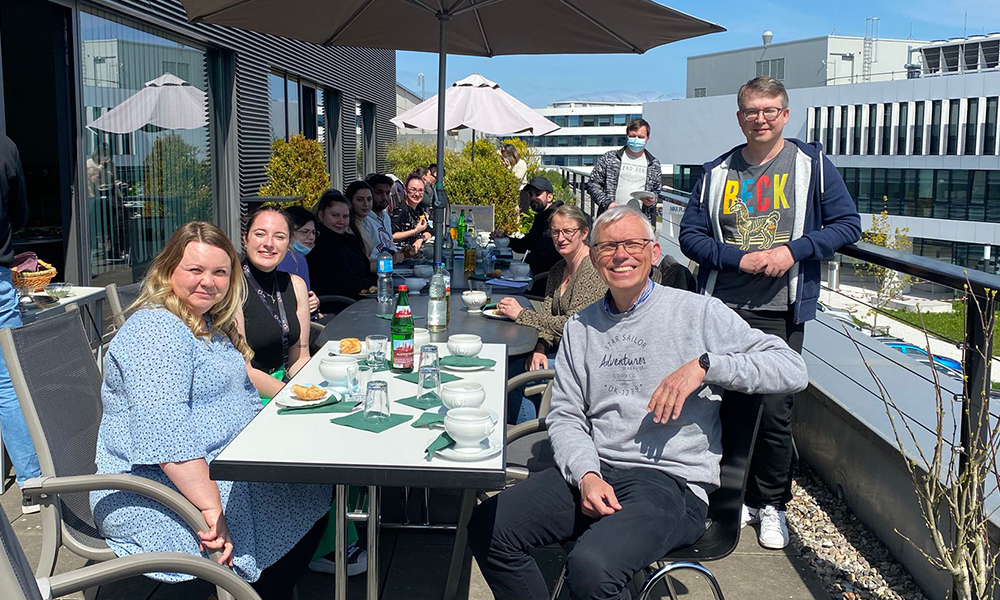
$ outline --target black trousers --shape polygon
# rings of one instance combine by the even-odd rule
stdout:
[[[625,587],[634,574],[674,549],[694,542],[704,533],[707,505],[691,492],[684,482],[652,468],[621,469],[603,466],[601,475],[613,488],[622,509],[611,515],[595,519],[582,514],[579,489],[567,483],[556,467],[537,473],[477,507],[469,523],[469,543],[480,567],[497,600],[548,600],[549,591],[536,563],[528,553],[530,549],[573,540],[577,541],[567,559],[567,588],[574,599],[627,599],[631,596]]]
[[[763,410],[753,453],[745,496],[745,503],[754,509],[772,504],[782,511],[791,499],[791,471],[793,455],[792,438],[792,419],[793,393],[764,395]],[[737,313],[752,327],[765,333],[777,336],[784,340],[790,348],[801,354],[803,340],[804,324],[794,324],[793,311],[755,311],[736,309]]]

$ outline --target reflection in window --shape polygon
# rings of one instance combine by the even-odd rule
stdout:
[[[954,99],[949,102],[949,110],[947,144],[947,155],[956,155],[958,151],[958,141],[959,123],[960,103],[960,99]]]
[[[269,113],[270,132],[272,140],[279,139],[287,139],[286,116],[287,112],[285,94],[285,81],[283,76],[278,74],[270,73],[268,77]]]
[[[967,155],[976,155],[976,140],[978,125],[978,98],[969,98],[968,103],[967,118],[966,123],[964,153]]]
[[[862,141],[863,105],[855,105],[854,110],[853,140],[852,155],[861,155]]]
[[[982,155],[992,155],[996,153],[996,148],[998,112],[998,97],[987,98],[985,123],[983,139],[983,146]]]
[[[930,141],[930,148],[928,154],[933,155],[938,155],[941,153],[940,144],[940,138],[942,119],[942,103],[939,99],[932,102],[931,116],[930,133],[929,139]]]
[[[149,27],[93,13],[80,12],[81,67],[86,133],[84,140],[87,213],[91,269],[94,285],[129,282],[144,272],[144,267],[159,251],[168,237],[188,220],[213,220],[212,167],[209,140],[208,65],[205,51],[183,43]],[[151,103],[171,110],[139,110],[138,105],[148,108]]]
[[[837,154],[847,154],[848,126],[848,106],[842,106],[840,112],[840,123],[838,139],[838,145]]]
[[[877,104],[870,104],[869,106],[868,113],[867,146],[865,154],[868,155],[875,155],[877,124]]]
[[[913,146],[912,155],[924,155],[924,150],[923,148],[925,124],[925,103],[922,101],[917,101],[915,105],[913,139]]]
[[[906,143],[907,131],[908,107],[909,106],[907,102],[903,102],[899,104],[899,110],[897,130],[896,155],[906,155],[907,153]]]

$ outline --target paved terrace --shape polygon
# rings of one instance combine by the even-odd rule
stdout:
[[[826,599],[830,597],[820,581],[794,547],[794,542],[783,552],[767,551],[758,546],[754,530],[749,528],[744,531],[738,550],[729,557],[709,565],[718,578],[728,600],[788,599],[793,600]],[[382,598],[388,600],[437,599],[441,597],[454,536],[449,532],[384,529],[382,537]],[[169,600],[199,600],[213,594],[214,588],[201,582],[176,585],[158,585],[150,579],[137,577],[116,585],[102,587],[95,596],[87,593],[87,599]],[[37,515],[22,516],[20,512],[20,492],[12,483],[0,500],[29,559],[34,565],[41,549],[41,518]],[[459,590],[458,599],[487,600],[494,598],[469,553]],[[333,576],[308,572],[299,581],[299,600],[328,599],[333,597]],[[687,600],[709,600],[712,596],[705,582],[697,575],[685,573],[678,576],[677,593]],[[536,559],[552,585],[561,567],[564,553],[556,547],[537,551]],[[436,496],[432,497],[435,517],[445,520],[457,514],[457,496]],[[84,560],[66,551],[61,553],[57,565],[57,572],[64,572],[84,565]],[[349,598],[360,600],[364,598],[365,577],[356,575],[349,582]],[[384,506],[387,518],[393,518],[391,506],[398,504],[398,496],[386,490]],[[659,589],[656,598],[667,598],[665,591]],[[69,598],[84,599],[83,593]]]

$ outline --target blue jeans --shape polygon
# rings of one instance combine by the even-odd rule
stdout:
[[[27,426],[14,391],[8,369],[1,353],[0,355],[0,436],[15,468],[17,486],[21,487],[26,479],[41,476],[38,460]],[[18,308],[18,298],[12,282],[10,268],[0,267],[0,328],[18,327],[23,323]]]
[[[538,406],[524,394],[525,385],[508,393],[507,410],[508,424],[517,424],[537,418]],[[530,352],[528,355],[523,355],[511,358],[508,367],[508,373],[509,379],[526,372],[525,363],[531,356]],[[555,362],[556,352],[547,354],[548,369],[555,369]]]

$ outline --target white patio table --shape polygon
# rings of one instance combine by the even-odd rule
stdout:
[[[474,491],[503,489],[505,480],[506,448],[493,457],[473,462],[457,462],[435,456],[428,460],[423,451],[444,429],[415,428],[410,425],[424,412],[394,401],[417,394],[417,385],[397,379],[394,373],[386,371],[373,374],[373,380],[387,380],[393,414],[413,415],[411,420],[377,434],[331,423],[331,419],[342,417],[349,413],[299,414],[277,415],[278,406],[272,400],[210,464],[210,476],[217,480],[335,484],[337,541],[335,599],[345,600],[347,592],[346,555],[347,487],[351,485],[368,487],[368,512],[350,514],[353,519],[367,521],[368,560],[367,581],[367,599],[377,600],[379,587],[379,508],[381,487],[425,487],[463,489],[463,505],[474,501]],[[489,370],[459,372],[444,370],[463,379],[481,383],[488,392],[483,407],[498,413],[498,424],[491,438],[505,439],[507,362],[506,345],[485,343],[479,356],[496,360],[496,365]],[[327,343],[274,398],[279,400],[290,397],[292,385],[319,384],[325,380],[318,372],[319,360],[340,347],[333,341]],[[453,591],[462,557],[457,550],[453,556],[446,593]],[[449,354],[445,343],[439,343],[439,354],[443,357]]]

